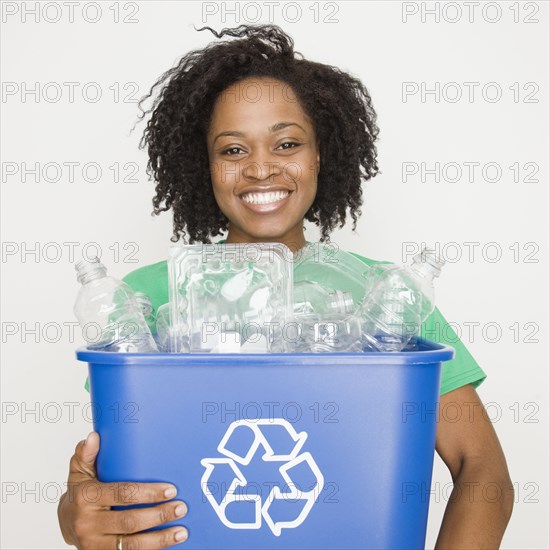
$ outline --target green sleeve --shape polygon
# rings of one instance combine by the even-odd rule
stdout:
[[[437,307],[434,310],[422,325],[420,335],[427,339],[452,346],[455,350],[455,358],[450,361],[444,362],[442,366],[442,372],[440,394],[442,395],[470,383],[476,388],[483,382],[487,375],[481,368],[457,335],[453,328],[441,313]]]

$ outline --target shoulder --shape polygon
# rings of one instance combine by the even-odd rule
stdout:
[[[388,261],[382,260],[377,260],[366,257],[354,252],[350,251],[348,251],[349,253],[362,261],[366,264],[371,266],[382,265],[392,264],[393,263]]]

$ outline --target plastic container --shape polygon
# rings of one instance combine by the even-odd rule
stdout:
[[[251,354],[117,354],[80,349],[76,358],[88,363],[95,428],[102,438],[97,464],[100,481],[161,481],[174,483],[189,509],[187,516],[173,523],[189,528],[189,540],[173,548],[204,549],[325,549],[332,548],[361,549],[424,548],[435,441],[441,365],[455,355],[452,348],[420,339],[419,351],[391,353]]]
[[[170,318],[176,320],[172,334],[170,350],[176,352],[239,352],[240,346],[251,334],[269,336],[268,324],[275,318],[288,316],[292,310],[293,267],[291,250],[282,243],[233,243],[229,244],[202,244],[174,246],[170,249],[168,263],[170,310]]]

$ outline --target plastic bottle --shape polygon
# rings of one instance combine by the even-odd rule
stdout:
[[[171,339],[170,330],[171,326],[170,319],[170,303],[166,303],[158,307],[156,318],[156,334],[154,335],[158,348],[160,352],[170,352]]]
[[[401,351],[419,334],[421,325],[434,308],[434,293],[433,280],[440,275],[441,269],[445,262],[439,258],[434,250],[425,249],[414,257],[411,266],[393,266],[385,269],[372,289],[357,309],[356,314],[362,318],[363,347],[364,351]]]
[[[140,308],[150,330],[154,336],[156,329],[156,320],[155,316],[153,312],[152,304],[150,299],[145,293],[139,292],[135,292],[135,298]]]
[[[117,352],[130,352],[141,353],[158,351],[156,344],[139,305],[131,288],[123,282],[107,275],[107,270],[97,257],[91,261],[81,260],[75,266],[78,281],[81,285],[74,308],[74,312],[82,328],[89,349]]]
[[[296,315],[289,321],[289,325],[295,323],[294,337],[289,329],[285,333],[290,342],[291,352],[298,353],[362,352],[362,344],[361,318],[354,315],[332,314],[313,314]]]
[[[315,313],[318,314],[332,314],[336,315],[341,314],[351,313],[355,308],[351,292],[346,292],[339,290],[330,291],[325,288],[316,282],[303,280],[295,283],[293,287],[294,313],[296,315]]]
[[[170,303],[165,303],[158,308],[156,316],[156,333],[154,335],[159,351],[163,353],[177,352],[178,353],[189,353],[189,338],[186,334],[187,328],[185,321],[181,320],[177,326],[180,330],[184,332],[178,339],[174,337],[175,332],[171,320],[171,307]],[[174,344],[178,344],[178,349],[173,349]]]
[[[283,334],[289,341],[287,346],[288,350],[297,353],[309,353],[343,351],[361,351],[361,331],[358,319],[346,318],[355,310],[352,293],[339,290],[329,291],[317,282],[302,280],[294,284],[293,291],[293,316],[287,320],[288,325]],[[295,337],[290,336],[294,331]]]

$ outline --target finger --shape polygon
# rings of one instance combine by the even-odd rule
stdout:
[[[109,511],[101,514],[102,528],[102,532],[108,534],[132,534],[152,528],[183,517],[187,514],[187,507],[185,503],[181,501],[174,501],[151,507],[120,511]]]
[[[166,548],[182,542],[186,541],[189,535],[186,527],[177,527],[163,530],[139,534],[122,536],[122,550],[148,550],[160,548]],[[110,544],[109,548],[117,549],[117,537],[115,536]]]
[[[95,462],[99,449],[99,435],[95,432],[91,432],[88,436],[86,440],[79,442],[75,448],[75,452],[71,459],[69,473],[69,482],[79,482],[88,479],[97,479]]]
[[[95,483],[99,486],[99,490],[95,497],[95,503],[101,506],[122,506],[138,504],[149,504],[160,503],[173,498],[177,495],[177,488],[168,483],[149,483],[127,482]]]

